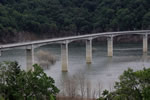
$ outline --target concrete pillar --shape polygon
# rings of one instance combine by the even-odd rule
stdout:
[[[34,45],[32,45],[31,50],[32,50],[31,54],[32,52],[32,65],[35,64],[35,60],[34,53],[35,55],[34,50]]]
[[[32,65],[34,64],[34,50],[33,46],[30,46],[26,48],[26,63],[27,71],[32,70],[33,72],[34,69]]]
[[[0,58],[2,55],[2,51],[0,49]]]
[[[143,36],[143,53],[147,53],[148,49],[148,36],[149,35],[145,34]]]
[[[142,58],[143,63],[144,62],[148,62],[148,58],[147,53],[143,53]]]
[[[87,64],[91,64],[92,62],[92,39],[88,39],[90,40],[86,40],[86,62]]]
[[[62,70],[63,72],[67,72],[68,70],[68,43],[63,43],[65,44],[61,44],[61,56]]]
[[[112,37],[108,37],[107,40],[107,45],[108,47],[107,48],[108,56],[112,57],[113,55],[113,37],[111,36]]]

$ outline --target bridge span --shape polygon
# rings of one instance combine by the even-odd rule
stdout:
[[[44,45],[57,43],[61,44],[61,53],[62,71],[68,71],[68,44],[72,42],[73,41],[81,40],[85,40],[86,42],[86,60],[87,64],[93,63],[92,62],[92,40],[99,37],[107,37],[107,53],[109,57],[112,57],[113,55],[113,37],[120,35],[126,35],[135,34],[142,35],[143,37],[143,53],[147,53],[148,49],[148,35],[150,34],[150,30],[140,30],[136,31],[129,31],[111,32],[107,32],[91,34],[85,35],[73,36],[60,38],[56,38],[44,40],[33,41],[29,42],[18,43],[10,44],[0,45],[0,54],[2,58],[2,51],[11,49],[21,47],[25,47],[26,51],[26,56],[27,70],[32,69],[33,69],[32,66],[34,63],[34,49],[40,46]]]

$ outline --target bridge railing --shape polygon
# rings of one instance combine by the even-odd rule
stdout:
[[[141,30],[137,31],[127,31],[113,32],[109,32],[97,33],[84,35],[74,36],[60,38],[56,38],[44,40],[33,41],[29,42],[16,43],[10,44],[0,45],[0,49],[11,48],[23,46],[32,45],[40,44],[44,43],[48,43],[52,42],[50,43],[56,42],[60,42],[68,40],[73,40],[86,39],[92,37],[98,37],[110,35],[115,35],[113,36],[120,35],[135,34],[150,34],[150,30]]]

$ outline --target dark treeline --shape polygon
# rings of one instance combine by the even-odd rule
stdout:
[[[29,32],[33,33],[37,35],[47,35],[51,37],[55,37],[64,36],[84,34],[96,32],[111,31],[133,30],[148,29],[150,28],[150,0],[0,0],[0,37],[9,36],[13,36],[14,31],[15,32]]]

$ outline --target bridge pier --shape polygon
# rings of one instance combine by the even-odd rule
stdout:
[[[67,72],[68,70],[68,43],[65,43],[61,44],[61,56],[62,70],[63,72]]]
[[[2,55],[2,51],[0,49],[0,58]]]
[[[27,46],[26,51],[26,63],[27,71],[32,70],[34,70],[32,65],[34,64],[34,50],[33,45],[31,46]]]
[[[108,56],[111,57],[113,56],[113,36],[111,36],[107,38],[107,48]]]
[[[87,64],[91,64],[92,62],[92,39],[88,39],[87,41],[86,39],[86,62]]]
[[[143,53],[147,53],[148,49],[148,36],[149,35],[145,34],[143,36]]]

